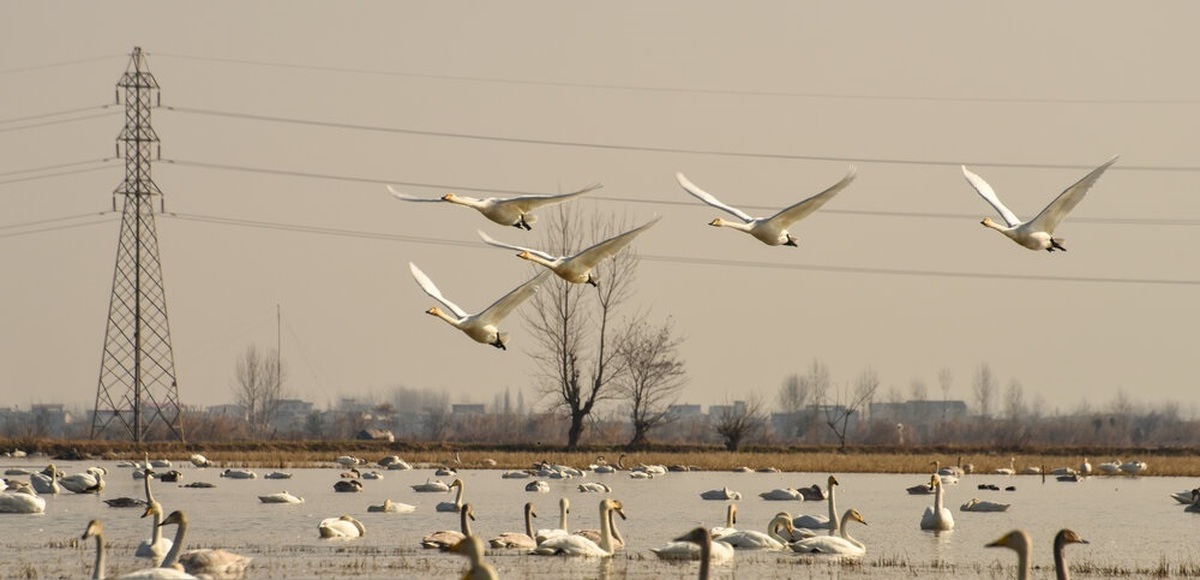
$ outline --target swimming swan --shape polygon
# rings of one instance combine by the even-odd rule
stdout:
[[[360,521],[349,515],[343,515],[336,518],[327,518],[321,521],[318,526],[319,537],[324,539],[339,538],[353,538],[365,536],[365,527]]]
[[[738,209],[723,203],[715,197],[694,185],[681,173],[676,173],[676,179],[686,192],[708,204],[738,217],[742,222],[733,222],[717,218],[711,221],[709,225],[736,229],[748,233],[769,246],[797,246],[797,239],[788,232],[787,227],[817,210],[853,181],[856,175],[856,169],[852,166],[847,174],[838,182],[824,191],[818,194],[784,209],[770,217],[756,218]]]
[[[805,553],[819,553],[852,556],[860,556],[866,554],[866,548],[863,543],[851,537],[848,532],[848,524],[853,521],[868,525],[860,513],[855,509],[849,509],[841,517],[840,536],[816,536],[798,541],[790,545],[793,551]]]
[[[449,547],[448,551],[467,556],[470,562],[470,569],[462,576],[463,580],[498,580],[499,576],[494,567],[484,561],[484,547],[482,541],[476,536],[465,536],[461,541]]]
[[[614,511],[624,519],[626,518],[621,502],[609,498],[599,501],[600,542],[596,543],[589,539],[578,535],[568,535],[551,538],[541,543],[531,553],[540,555],[560,555],[594,557],[611,557],[614,552],[609,512]]]
[[[453,502],[439,502],[436,506],[436,511],[441,512],[460,512],[463,502],[465,490],[464,484],[461,479],[455,479],[449,486],[447,490],[457,488],[455,499]]]
[[[1032,544],[1030,537],[1024,530],[1017,529],[1010,532],[998,539],[985,545],[985,547],[1006,547],[1017,552],[1018,558],[1018,580],[1028,580],[1030,576],[1030,555]],[[1065,560],[1064,549],[1067,544],[1074,543],[1089,543],[1072,530],[1062,529],[1056,535],[1054,541],[1054,556],[1056,576],[1059,580],[1067,580],[1069,576],[1069,568]]]
[[[481,239],[489,245],[518,251],[518,257],[548,268],[561,278],[571,283],[578,284],[586,283],[596,287],[599,281],[593,270],[600,262],[614,255],[630,243],[637,236],[657,223],[662,217],[657,217],[644,225],[599,242],[571,256],[557,256],[534,249],[504,243],[493,239],[481,231],[477,232]]]
[[[812,515],[802,515],[798,516],[793,519],[793,527],[810,530],[827,529],[830,535],[836,534],[839,527],[839,523],[836,509],[835,488],[840,484],[832,474],[827,478],[827,490],[826,497],[828,508],[828,516]]]
[[[141,517],[152,516],[152,530],[151,537],[147,540],[143,540],[138,546],[135,552],[135,557],[149,559],[154,566],[159,566],[173,546],[173,540],[162,537],[162,523],[164,519],[163,509],[160,503],[155,500],[152,495],[150,485],[149,469],[146,469],[146,476],[144,480],[147,507]]]
[[[513,532],[506,532],[487,541],[492,548],[502,549],[507,548],[533,549],[537,546],[537,542],[534,537],[532,518],[537,517],[532,502],[527,502],[524,506],[524,515],[525,533]]]
[[[427,313],[438,317],[462,331],[475,341],[488,344],[506,351],[507,333],[501,333],[496,326],[514,309],[533,294],[549,273],[549,271],[542,272],[513,290],[478,314],[469,314],[454,303],[445,298],[433,282],[414,264],[410,262],[410,269],[414,278],[425,293],[443,305],[451,313],[447,313],[435,306],[429,309]]]
[[[930,486],[936,490],[933,506],[927,506],[923,514],[920,524],[922,530],[947,531],[953,529],[954,523],[952,511],[944,506],[944,488],[939,475],[935,473],[931,477]]]
[[[181,510],[176,510],[167,516],[160,525],[178,525],[172,548],[163,561],[163,567],[157,570],[162,570],[169,566],[180,566],[189,574],[199,577],[219,579],[228,579],[243,578],[246,567],[253,558],[220,549],[197,549],[181,551],[188,524],[187,516]],[[157,578],[161,576],[151,576]]]
[[[474,208],[490,220],[501,225],[511,226],[530,231],[537,218],[531,212],[540,207],[552,204],[560,203],[600,188],[602,184],[594,184],[580,190],[564,194],[544,195],[529,195],[507,198],[490,197],[486,198],[477,198],[448,193],[439,198],[423,198],[405,194],[390,185],[386,186],[393,197],[404,201],[427,202],[442,201]]]
[[[40,473],[36,472],[30,474],[30,482],[34,490],[40,494],[48,494],[52,495],[60,493],[62,489],[58,482],[58,471],[55,465],[51,463]]]
[[[730,545],[736,549],[783,550],[788,544],[788,540],[778,533],[779,528],[784,528],[790,534],[793,530],[792,517],[786,512],[779,512],[767,525],[767,532],[765,533],[754,530],[741,530],[719,536],[719,540]]]
[[[768,492],[764,492],[759,494],[764,500],[777,501],[804,501],[803,495],[800,492],[793,488],[783,488],[781,489],[775,489]]]
[[[742,500],[742,494],[738,492],[730,490],[727,486],[720,489],[716,489],[705,491],[700,494],[700,498],[707,500]]]
[[[0,492],[0,513],[24,513],[29,514],[40,513],[44,513],[46,504],[46,500],[38,495],[31,487],[25,486],[14,490]]]
[[[96,544],[96,552],[91,579],[98,580],[105,578],[105,566],[106,558],[103,534],[103,527],[100,521],[93,519],[89,523],[80,540],[86,540],[90,538],[95,538]],[[122,575],[121,578],[172,579],[192,579],[197,578],[186,572],[170,567],[156,567],[136,571],[128,574]],[[178,550],[172,549],[171,554],[177,555]]]
[[[981,500],[977,498],[973,498],[959,508],[962,511],[977,512],[1001,512],[1006,511],[1010,506],[1010,504]]]
[[[549,539],[562,536],[569,535],[567,521],[570,510],[570,503],[567,497],[561,497],[559,503],[560,509],[559,528],[538,529],[534,537],[538,544],[540,544]]]
[[[694,530],[688,534],[671,541],[659,548],[652,548],[651,552],[663,560],[700,560],[701,578],[707,578],[707,569],[710,564],[722,564],[732,561],[736,552],[731,545],[719,539],[713,539],[709,531],[701,527]]]
[[[1001,232],[1018,244],[1031,250],[1045,250],[1049,252],[1056,250],[1067,251],[1062,244],[1063,239],[1053,237],[1054,230],[1072,209],[1078,204],[1107,168],[1117,161],[1118,157],[1115,156],[1107,162],[1092,171],[1062,192],[1032,220],[1022,223],[1017,216],[1004,205],[987,182],[962,165],[962,172],[968,182],[1000,215],[1006,225],[999,224],[986,217],[980,222],[985,226]]]
[[[432,533],[422,538],[421,543],[422,548],[446,550],[466,537],[472,535],[469,522],[475,518],[471,504],[468,503],[463,505],[459,511],[460,515],[460,530],[443,530]]]
[[[708,580],[710,576],[710,567],[712,563],[715,548],[722,543],[718,542],[714,543],[713,539],[707,530],[702,527],[697,527],[687,534],[676,539],[674,543],[684,542],[696,545],[699,549],[699,557],[700,565],[698,578],[701,580]],[[722,549],[722,552],[728,560],[732,558],[732,550],[726,551]]]
[[[304,503],[304,498],[292,495],[287,491],[259,496],[258,497],[262,503],[272,503],[295,504]]]
[[[389,499],[385,499],[384,503],[380,505],[369,505],[366,511],[376,513],[411,513],[417,510],[416,506],[403,503],[393,502]]]
[[[611,536],[612,545],[614,550],[624,549],[625,545],[624,539],[619,530],[614,516],[615,510],[608,511],[608,524]],[[602,537],[602,532],[598,529],[585,529],[575,532],[574,534],[584,537],[598,544]]]
[[[720,526],[714,527],[709,530],[710,536],[717,539],[721,536],[739,531],[735,527],[737,519],[737,505],[733,503],[727,504],[725,526]]]

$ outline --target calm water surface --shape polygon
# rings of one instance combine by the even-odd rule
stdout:
[[[850,534],[867,544],[868,554],[854,565],[789,553],[739,552],[735,563],[715,568],[718,578],[1013,578],[1016,559],[1012,551],[982,546],[1018,526],[1032,533],[1035,544],[1035,577],[1053,577],[1050,543],[1056,530],[1069,526],[1092,543],[1069,547],[1070,561],[1131,570],[1196,564],[1200,515],[1187,513],[1168,494],[1198,485],[1193,479],[1160,477],[1096,477],[1074,484],[1033,476],[970,475],[945,490],[957,524],[953,531],[936,534],[919,530],[920,516],[933,497],[908,495],[904,489],[929,480],[927,475],[838,474],[838,509],[858,508],[870,526],[852,525]],[[169,511],[184,510],[190,518],[187,547],[221,547],[254,557],[247,578],[303,577],[458,578],[466,568],[465,558],[418,547],[420,538],[433,531],[458,528],[458,515],[434,511],[436,503],[454,499],[451,494],[414,492],[410,486],[434,478],[432,470],[385,471],[383,480],[367,480],[361,493],[333,492],[341,468],[291,469],[293,480],[262,480],[269,469],[256,469],[258,480],[235,480],[218,477],[221,470],[186,467],[181,483],[152,482],[155,497]],[[763,501],[757,494],[774,489],[823,483],[828,473],[673,473],[650,480],[633,480],[626,473],[588,475],[585,479],[550,480],[551,493],[525,492],[527,480],[503,479],[499,470],[462,470],[466,500],[475,507],[474,533],[486,539],[507,531],[523,531],[522,505],[533,500],[539,515],[535,528],[557,527],[559,497],[571,501],[570,529],[598,528],[600,494],[577,491],[581,481],[603,481],[613,488],[612,497],[623,502],[628,519],[618,523],[628,547],[611,560],[534,556],[490,549],[488,558],[505,578],[684,578],[696,575],[697,565],[662,563],[649,551],[697,525],[723,525],[726,502],[701,500],[700,492],[726,486],[744,495],[738,503],[739,529],[761,529],[776,512],[827,514],[827,503]],[[103,495],[50,495],[45,515],[0,514],[0,577],[72,578],[90,575],[94,544],[77,541],[91,518],[103,520],[108,544],[108,575],[113,576],[146,566],[132,555],[137,543],[149,536],[149,521],[135,508],[110,508],[101,500],[123,496],[143,497],[142,482],[111,462],[98,462],[111,470]],[[367,536],[352,540],[320,540],[316,532],[319,520],[350,513],[366,524]],[[1004,513],[968,513],[957,508],[972,497],[1013,504]],[[419,507],[411,514],[368,513],[366,508],[387,498]],[[299,505],[262,504],[256,496],[286,490],[307,500]],[[6,460],[3,467],[43,468],[46,460]],[[978,490],[979,483],[1017,486],[1015,491]],[[181,488],[182,482],[215,482],[215,489]],[[89,464],[57,464],[66,474],[80,472]]]

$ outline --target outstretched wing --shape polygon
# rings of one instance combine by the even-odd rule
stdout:
[[[856,176],[856,168],[851,167],[846,176],[836,183],[822,192],[782,210],[768,220],[778,223],[779,227],[784,228],[816,211],[854,180]]]
[[[519,252],[528,252],[536,255],[548,261],[554,261],[556,257],[544,252],[530,248],[500,242],[490,237],[482,231],[476,230],[479,237],[486,243],[493,246],[515,250]]]
[[[983,199],[989,203],[1000,215],[1009,227],[1016,227],[1021,223],[1017,216],[1006,207],[998,198],[988,183],[979,176],[962,166],[962,172],[967,180]]]
[[[1080,180],[1065,190],[1036,217],[1031,222],[1031,226],[1037,230],[1052,234],[1054,230],[1061,221],[1083,198],[1087,192],[1095,183],[1108,167],[1117,161],[1118,157],[1114,156],[1112,159],[1092,171]]]
[[[443,296],[440,291],[430,278],[421,271],[414,263],[410,262],[410,269],[414,278],[425,293],[443,305],[459,318],[464,318],[469,315],[461,308]]]
[[[675,177],[684,190],[705,203],[729,213],[737,217],[745,222],[753,221],[755,218],[738,209],[723,203],[712,195],[696,186],[685,177],[681,172],[677,172]]]
[[[497,324],[521,303],[533,295],[537,288],[552,271],[544,269],[533,278],[519,286],[478,314],[477,319],[484,324]]]
[[[661,215],[641,226],[600,242],[576,254],[571,260],[580,264],[590,269],[605,259],[617,253],[643,232],[660,221]]]
[[[524,213],[545,205],[559,203],[590,192],[603,187],[601,183],[596,183],[576,191],[562,194],[540,195],[530,195],[520,196],[504,199],[499,201],[503,203],[510,204]]]
[[[428,198],[413,196],[400,191],[391,185],[387,185],[387,188],[391,195],[396,198],[404,201],[427,202],[437,202],[444,201],[440,198]]]

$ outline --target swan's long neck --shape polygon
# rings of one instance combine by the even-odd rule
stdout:
[[[187,521],[181,521],[177,524],[177,528],[174,539],[174,543],[161,563],[159,567],[168,568],[173,567],[178,563],[178,559],[182,551],[183,543],[187,528]]]
[[[461,506],[463,502],[464,488],[464,484],[461,484],[461,479],[456,492],[455,504]]]
[[[745,223],[738,221],[731,221],[720,218],[716,218],[711,221],[709,225],[714,226],[731,228],[745,232],[753,232],[753,227],[751,223]]]
[[[559,529],[562,529],[564,532],[568,530],[567,518],[569,509],[568,504],[564,501],[560,503],[560,514]]]
[[[843,539],[860,548],[865,549],[865,545],[861,542],[851,537],[848,531],[849,525],[842,525],[840,531],[840,535]],[[853,510],[849,510],[842,516],[842,521],[848,522],[850,520]]]
[[[96,556],[94,562],[94,568],[91,578],[95,580],[100,580],[104,578],[105,570],[105,553],[104,542],[102,532],[94,534],[96,545]]]
[[[734,528],[735,524],[736,504],[730,504],[727,509],[726,528]]]
[[[531,538],[535,537],[532,521],[533,512],[532,508],[532,504],[527,504],[525,510],[525,523],[526,535]]]
[[[161,507],[156,507],[154,503],[151,504],[153,511],[153,519],[152,517],[153,526],[151,538],[151,545],[156,548],[161,540],[162,535],[161,524],[163,519]]]
[[[710,575],[710,564],[713,540],[710,534],[704,533],[704,539],[700,544],[700,566],[698,578],[701,580],[708,580]]]
[[[840,522],[838,516],[836,505],[835,494],[836,485],[828,485],[828,499],[829,533],[831,535],[837,533],[840,527]]]
[[[617,526],[613,511],[610,510],[608,516],[608,524],[611,531],[612,539],[614,544],[624,546],[624,541]]]
[[[1065,559],[1064,550],[1066,543],[1061,534],[1055,537],[1053,551],[1054,562],[1057,580],[1069,580],[1069,569]]]
[[[1018,558],[1018,580],[1029,580],[1030,574],[1030,547],[1027,542],[1020,544],[1017,550]],[[1056,560],[1058,555],[1056,551]]]
[[[940,480],[935,480],[935,494],[934,507],[935,515],[940,517],[941,511],[944,507],[943,486]]]
[[[778,532],[780,527],[787,527],[787,525],[791,523],[790,517],[781,514],[777,516],[769,523],[767,532],[769,537],[785,545],[789,543],[788,539],[781,536]]]
[[[554,268],[557,264],[554,262],[546,260],[543,258],[530,252],[522,252],[517,255],[524,259],[548,268]]]
[[[460,515],[460,525],[461,531],[464,536],[470,536],[472,535],[469,522],[470,518],[470,510],[462,509]]]
[[[602,502],[599,511],[601,527],[600,530],[600,540],[599,547],[604,551],[610,554],[613,553],[613,546],[611,524],[611,509],[606,502]]]
[[[460,327],[460,321],[439,308],[431,308],[427,312],[440,318],[455,327]]]

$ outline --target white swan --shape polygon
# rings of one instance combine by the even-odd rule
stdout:
[[[543,493],[548,493],[550,490],[550,486],[545,480],[534,480],[525,485],[524,489],[528,492]]]
[[[274,471],[262,476],[266,479],[290,479],[295,475],[288,472]]]
[[[792,522],[794,527],[807,530],[829,529],[830,536],[838,532],[839,524],[836,503],[835,488],[840,484],[834,476],[830,475],[827,480],[827,488],[826,497],[828,508],[828,516],[806,514],[795,517]]]
[[[599,502],[600,541],[598,543],[579,535],[568,535],[551,538],[539,544],[532,553],[540,555],[560,555],[594,557],[611,557],[614,552],[609,512],[614,511],[625,520],[625,516],[622,504],[617,500],[606,498]]]
[[[135,552],[135,557],[149,559],[154,566],[159,566],[173,546],[173,540],[162,537],[162,523],[164,519],[163,509],[160,503],[153,499],[150,486],[150,478],[147,474],[143,481],[145,490],[147,507],[141,517],[152,516],[152,524],[151,537],[147,540],[143,540],[138,546]]]
[[[766,244],[772,246],[786,245],[797,246],[797,238],[789,233],[787,227],[817,210],[853,181],[856,175],[856,169],[851,167],[847,175],[838,182],[821,193],[788,207],[769,217],[756,218],[738,209],[723,203],[715,197],[694,185],[681,173],[676,173],[676,179],[685,191],[704,202],[740,218],[741,222],[733,222],[717,218],[711,221],[709,225],[736,229],[747,233]]]
[[[78,494],[98,493],[104,489],[105,485],[104,476],[107,470],[101,467],[89,467],[85,472],[69,475],[62,477],[60,484],[63,488]]]
[[[233,479],[257,479],[257,473],[253,471],[244,469],[227,469],[218,476]]]
[[[610,510],[608,513],[608,525],[611,536],[611,540],[614,551],[624,549],[625,543],[622,535],[621,535],[614,516],[615,511]],[[600,529],[585,529],[574,532],[575,535],[579,535],[599,544],[602,538],[602,533]]]
[[[537,517],[532,502],[527,502],[524,507],[524,512],[525,533],[513,532],[506,532],[488,540],[489,545],[493,548],[501,549],[508,548],[531,549],[536,547],[537,543],[533,529],[532,518]]]
[[[270,503],[295,504],[304,503],[304,498],[293,495],[286,491],[258,496],[258,499],[263,503]]]
[[[959,507],[961,511],[978,512],[1000,512],[1007,511],[1010,506],[1010,504],[981,500],[977,498],[971,498],[968,502]]]
[[[737,532],[736,524],[737,518],[737,505],[733,503],[727,504],[725,525],[712,527],[709,532],[712,537],[719,539],[720,536]]]
[[[1015,462],[1015,457],[1010,457],[1009,467],[1003,467],[994,469],[991,473],[998,475],[1016,475]]]
[[[730,490],[727,486],[720,489],[707,490],[699,494],[701,498],[707,500],[742,500],[742,494],[738,492]]]
[[[423,483],[409,486],[416,492],[427,493],[446,492],[450,492],[450,486],[441,480],[428,480]]]
[[[211,461],[202,454],[193,454],[189,456],[189,460],[195,467],[199,468],[203,468],[208,467],[212,465]]]
[[[933,505],[926,508],[921,519],[920,526],[922,530],[947,531],[953,529],[954,523],[952,511],[944,506],[944,488],[941,481],[941,477],[935,473],[931,477],[930,485],[935,489],[935,496]]]
[[[91,520],[80,540],[86,540],[90,538],[95,538],[96,546],[96,553],[91,578],[97,580],[105,578],[105,567],[106,557],[104,545],[103,526],[99,520]],[[122,576],[119,578],[170,579],[193,579],[197,577],[172,567],[156,567],[136,571]],[[172,550],[173,556],[178,557],[178,550]]]
[[[506,351],[507,333],[500,332],[497,326],[512,310],[532,295],[550,272],[545,270],[511,291],[478,314],[469,314],[454,303],[445,298],[433,282],[414,264],[410,262],[410,269],[414,278],[425,293],[443,305],[451,313],[447,313],[435,306],[429,309],[427,313],[438,317],[462,331],[475,341],[488,344]]]
[[[14,490],[0,492],[0,513],[17,513],[32,514],[45,512],[46,500],[36,494],[32,487],[24,486]]]
[[[565,281],[576,284],[586,283],[597,287],[599,280],[592,270],[601,262],[614,255],[630,243],[637,236],[658,222],[661,218],[657,217],[644,225],[599,242],[570,256],[557,256],[541,251],[521,246],[513,245],[494,240],[482,231],[477,232],[481,239],[489,245],[518,251],[517,256],[547,268]]]
[[[353,538],[365,536],[365,526],[357,519],[349,515],[343,515],[336,518],[327,518],[321,521],[318,526],[319,537],[324,539],[339,538]]]
[[[562,536],[569,535],[567,522],[570,511],[570,504],[568,498],[562,497],[559,501],[560,513],[559,528],[538,529],[534,537],[538,544],[540,544],[549,539]]]
[[[1101,463],[1096,466],[1096,471],[1104,475],[1113,475],[1121,473],[1120,466],[1122,463],[1120,460],[1114,459],[1113,460]]]
[[[494,567],[484,561],[484,547],[482,541],[475,535],[465,537],[460,541],[449,547],[448,551],[467,556],[470,562],[470,569],[462,576],[462,580],[498,580],[499,576]]]
[[[672,544],[684,542],[696,545],[699,550],[698,558],[700,562],[698,578],[702,580],[708,580],[710,576],[710,567],[712,563],[719,563],[714,561],[715,547],[722,546],[721,550],[723,561],[729,561],[733,556],[733,549],[725,550],[723,543],[715,542],[709,532],[702,527],[697,527],[687,534],[676,539]]]
[[[424,198],[408,195],[389,185],[387,187],[392,196],[403,201],[424,202],[435,202],[442,201],[474,208],[490,220],[501,225],[516,227],[520,229],[530,230],[537,217],[530,212],[540,207],[563,202],[603,187],[597,183],[571,193],[547,195],[528,195],[506,198],[491,197],[485,198],[477,198],[448,193],[439,198]]]
[[[606,484],[597,482],[588,482],[577,485],[580,492],[603,493],[612,493],[611,487]]]
[[[176,524],[177,528],[172,549],[163,561],[162,567],[155,570],[164,570],[174,566],[181,566],[186,573],[198,577],[220,579],[235,579],[243,577],[247,566],[253,558],[220,549],[197,549],[181,551],[189,522],[184,512],[177,510],[167,516],[160,525]],[[174,578],[178,576],[149,576],[153,578]]]
[[[998,197],[986,181],[963,166],[962,173],[973,188],[999,213],[1005,224],[999,224],[985,217],[981,223],[1004,234],[1018,244],[1031,250],[1067,251],[1062,244],[1064,240],[1053,236],[1054,229],[1080,201],[1108,167],[1119,159],[1115,156],[1107,162],[1092,171],[1062,192],[1033,219],[1024,223],[1000,201]]]
[[[466,537],[472,536],[469,521],[475,519],[471,504],[468,503],[463,505],[459,511],[460,517],[460,530],[445,530],[434,532],[423,537],[420,543],[423,549],[433,549],[446,550]]]
[[[781,489],[775,489],[768,492],[764,492],[759,494],[762,499],[773,501],[804,501],[803,495],[800,492],[793,488],[783,488]]]
[[[1120,470],[1125,473],[1131,475],[1136,475],[1140,474],[1148,469],[1148,465],[1144,462],[1137,460],[1130,460],[1132,461],[1123,462],[1119,467]]]
[[[447,490],[457,488],[454,502],[439,502],[436,506],[436,511],[441,512],[460,512],[463,505],[463,500],[465,491],[464,482],[460,479],[456,479],[449,485]]]
[[[62,489],[58,481],[58,471],[55,465],[51,463],[41,472],[30,473],[30,482],[34,490],[40,494],[47,494],[52,495],[60,493]]]
[[[385,499],[384,503],[380,505],[369,505],[366,511],[376,513],[411,513],[417,510],[417,507],[409,504],[393,502],[389,499]]]
[[[848,556],[860,556],[866,554],[866,548],[864,544],[850,536],[848,530],[848,524],[853,521],[868,525],[860,513],[855,509],[848,509],[841,518],[840,535],[836,536],[816,536],[798,541],[789,545],[794,552],[832,554]]]
[[[780,512],[774,516],[767,525],[767,532],[765,533],[754,530],[741,530],[719,536],[719,540],[737,549],[783,550],[787,545],[789,541],[778,533],[779,528],[783,528],[790,534],[793,530],[792,517],[786,512]]]

